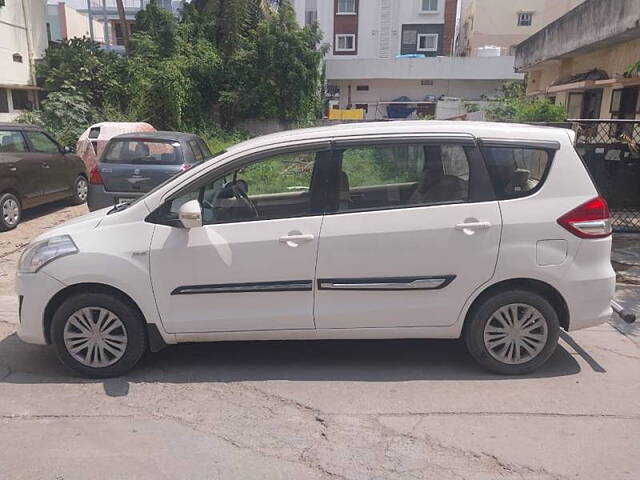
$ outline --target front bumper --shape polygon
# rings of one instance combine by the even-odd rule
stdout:
[[[63,289],[65,285],[54,278],[41,271],[31,274],[19,273],[16,277],[16,293],[22,298],[20,310],[20,321],[18,331],[18,335],[20,339],[27,343],[40,344],[48,344],[44,327],[44,315],[45,309],[52,297],[57,293]]]
[[[115,200],[122,198],[127,198],[136,199],[146,194],[142,192],[116,192],[106,191],[104,185],[98,185],[90,184],[88,190],[88,195],[87,202],[89,210],[93,211],[108,207],[112,207],[118,202]]]

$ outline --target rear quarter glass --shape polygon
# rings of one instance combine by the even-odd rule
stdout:
[[[525,197],[533,194],[543,186],[548,176],[556,151],[551,149],[514,145],[512,146],[486,146],[482,148],[483,154],[495,193],[498,200],[504,200]]]

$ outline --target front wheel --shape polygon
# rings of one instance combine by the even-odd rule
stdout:
[[[477,362],[487,370],[501,374],[523,374],[533,371],[545,363],[555,350],[558,340],[560,327],[557,312],[547,299],[535,292],[522,290],[500,292],[485,300],[470,312],[469,323],[465,328],[464,339],[468,349]]]
[[[88,181],[83,175],[79,175],[76,179],[74,183],[72,201],[73,205],[79,205],[84,203],[87,201],[88,193]]]
[[[59,359],[67,366],[88,377],[104,378],[122,375],[134,367],[146,351],[147,341],[144,320],[134,306],[117,296],[104,293],[87,293],[74,295],[65,300],[53,316],[51,327],[51,340]]]
[[[14,194],[8,193],[0,195],[0,231],[6,231],[14,229],[19,223],[21,219],[21,215],[22,211],[19,199]]]

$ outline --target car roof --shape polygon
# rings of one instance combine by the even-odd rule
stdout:
[[[111,140],[124,139],[145,139],[154,140],[175,141],[182,142],[194,139],[200,138],[199,136],[191,133],[168,131],[154,131],[152,132],[135,132],[120,134],[111,138]]]
[[[45,131],[44,129],[38,126],[27,124],[16,123],[8,122],[0,122],[0,129],[5,130],[30,130]]]
[[[228,153],[255,148],[266,147],[272,144],[301,141],[307,141],[327,139],[338,139],[342,137],[377,135],[425,134],[444,135],[470,135],[477,138],[515,140],[553,141],[564,142],[572,140],[574,134],[572,130],[536,125],[489,122],[459,121],[405,121],[383,121],[343,124],[321,127],[289,130],[254,138],[237,144],[226,149]]]

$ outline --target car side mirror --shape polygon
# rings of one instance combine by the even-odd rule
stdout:
[[[73,153],[73,148],[69,146],[63,146],[61,150],[63,151],[61,152],[65,154],[69,153]]]
[[[198,200],[191,200],[186,202],[179,208],[178,213],[178,217],[184,228],[188,229],[202,227],[202,213],[201,206]]]

